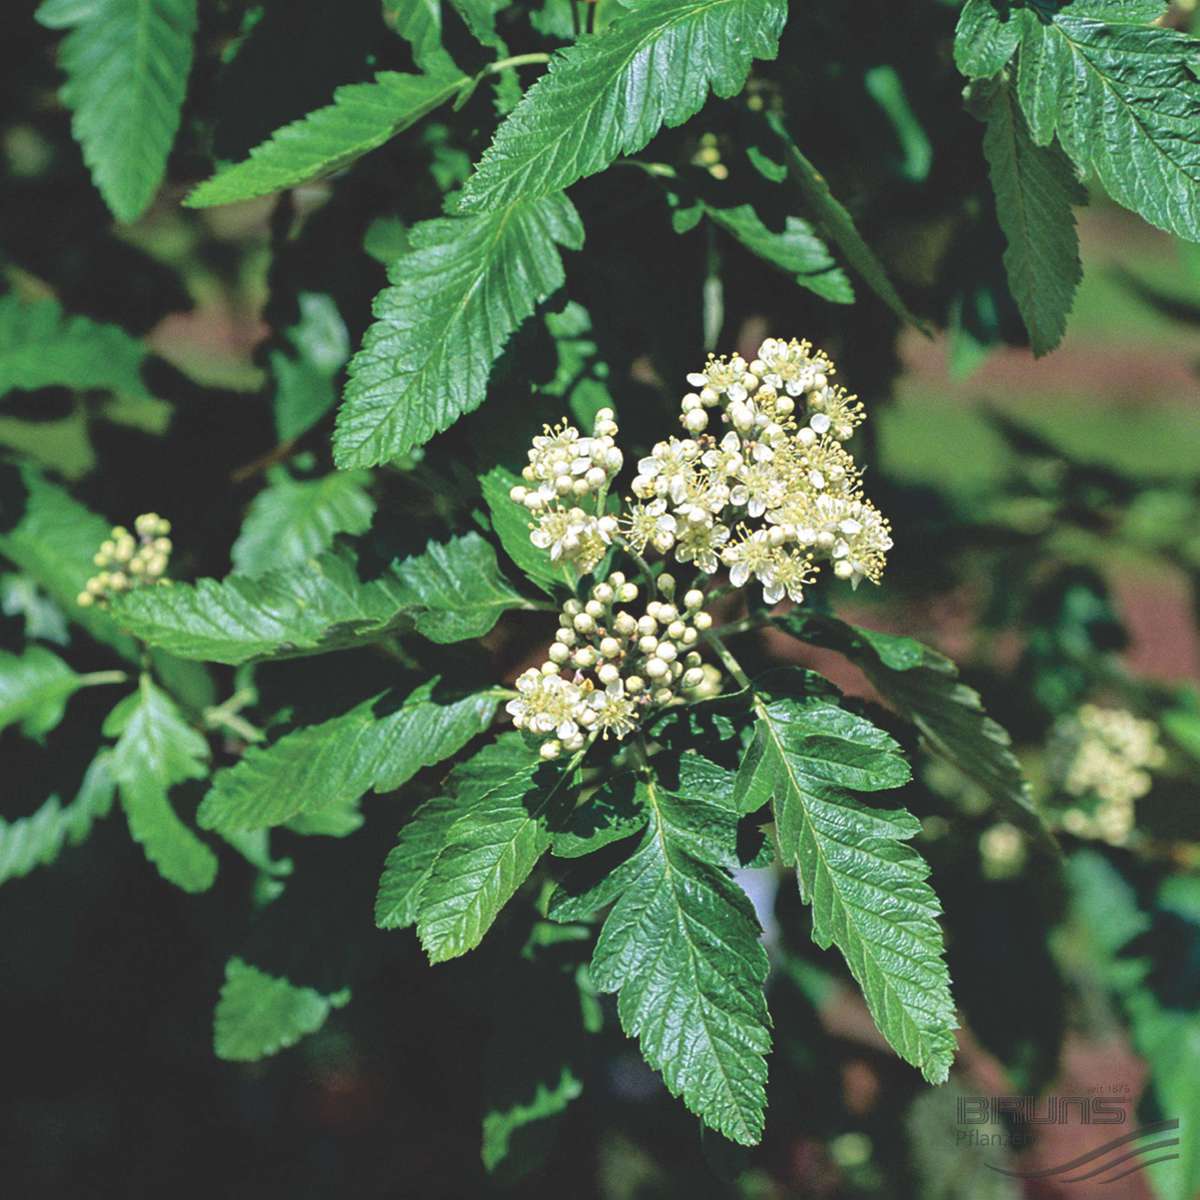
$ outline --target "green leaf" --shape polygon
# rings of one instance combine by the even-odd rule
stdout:
[[[399,562],[392,569],[399,583],[401,600],[412,610],[416,631],[435,643],[446,644],[483,636],[491,630],[503,612],[524,605],[524,600],[500,574],[494,549],[478,535],[469,533],[443,544],[430,542],[425,553]]]
[[[983,78],[998,74],[1014,55],[1020,42],[1022,29],[1022,13],[1011,10],[1008,0],[966,0],[957,23],[954,47],[955,64],[960,72],[970,78]]]
[[[824,177],[792,141],[777,113],[768,113],[766,119],[769,126],[782,142],[789,176],[809,209],[830,239],[840,248],[847,262],[859,273],[870,288],[896,315],[928,334],[927,326],[911,312],[891,282],[881,262],[859,233],[849,212],[833,195]]]
[[[333,551],[302,565],[250,577],[234,574],[219,582],[212,580],[132,591],[114,599],[111,606],[117,619],[140,639],[185,658],[237,665],[255,659],[305,656],[359,645],[411,628],[431,640],[442,643],[484,636],[503,612],[524,603],[499,574],[493,549],[474,532],[443,544],[430,542],[425,553],[396,563],[379,577],[364,583],[352,559]]]
[[[548,1073],[546,1078],[534,1081],[531,1092],[523,1100],[510,1102],[505,1106],[495,1104],[485,1112],[482,1124],[482,1160],[486,1171],[493,1172],[509,1158],[518,1135],[534,1123],[542,1122],[565,1111],[571,1102],[583,1094],[583,1083],[568,1065],[562,1064],[556,1073]],[[523,1062],[524,1069],[529,1071],[529,1065]]]
[[[421,894],[432,873],[437,858],[446,843],[449,830],[462,813],[458,798],[448,795],[440,795],[422,804],[400,831],[396,845],[389,851],[380,880],[374,912],[376,925],[381,929],[400,929],[416,923]]]
[[[823,696],[757,696],[753,699],[758,719],[756,737],[739,770],[739,791],[752,793],[770,790],[782,859],[796,867],[802,898],[812,907],[813,940],[823,948],[838,947],[859,984],[877,1026],[897,1052],[935,1084],[946,1080],[955,1052],[955,1017],[938,918],[941,909],[926,879],[929,867],[905,842],[920,832],[920,823],[905,810],[868,808],[850,793],[900,787],[910,775],[897,743],[865,719],[839,708]]]
[[[286,331],[285,337],[293,348],[293,354],[277,348],[269,352],[268,361],[275,384],[273,403],[277,433],[281,441],[295,440],[315,425],[337,402],[336,378],[349,358],[350,342],[346,326],[332,298],[322,293],[302,292],[298,294],[299,320]]]
[[[616,157],[641,150],[663,126],[676,127],[702,109],[710,89],[720,98],[731,98],[743,88],[753,59],[774,59],[788,8],[783,0],[649,0],[622,14],[605,30],[555,54],[545,75],[534,84],[500,128],[459,198],[462,212],[491,212],[516,202],[551,194],[607,167]]]
[[[592,853],[614,842],[631,836],[644,828],[649,819],[645,786],[631,774],[623,774],[605,781],[582,803],[571,814],[553,834],[552,852],[556,857],[575,858]]]
[[[226,964],[226,976],[215,1011],[214,1026],[214,1048],[218,1057],[227,1061],[256,1061],[293,1045],[322,1026],[332,1009],[344,1006],[351,999],[348,988],[328,996],[308,987],[299,987],[282,978],[266,973],[234,956]]]
[[[0,297],[0,396],[14,389],[29,390],[57,386],[81,390],[109,390],[127,396],[148,397],[139,372],[146,353],[142,343],[115,325],[98,323],[82,316],[66,317],[56,300],[44,299],[26,303],[13,294]]]
[[[43,646],[28,646],[20,656],[0,650],[0,731],[19,722],[25,735],[32,738],[39,738],[54,728],[62,719],[68,698],[86,682],[61,659]]]
[[[728,232],[751,252],[778,269],[792,276],[797,284],[834,303],[847,304],[854,302],[854,292],[850,281],[808,222],[798,217],[788,215],[783,232],[771,231],[762,221],[751,204],[722,209],[704,204],[702,208],[710,220]]]
[[[252,149],[248,159],[219,170],[213,177],[197,186],[183,203],[197,208],[233,203],[293,187],[338,170],[386,142],[456,95],[469,80],[454,70],[430,75],[410,75],[384,70],[376,74],[374,82],[348,85],[335,90],[332,103],[276,131],[267,141]]]
[[[996,203],[997,216],[1007,242],[1004,262],[1010,289],[1029,332],[1034,355],[1046,354],[1060,343],[1082,274],[1072,204],[1086,204],[1087,195],[1075,176],[1071,163],[1056,145],[1040,147],[1032,139],[1011,87],[1004,84],[995,87],[986,111],[987,127],[983,142]]]
[[[111,767],[133,839],[141,845],[146,855],[164,878],[188,892],[201,892],[211,887],[217,872],[217,856],[180,819],[168,801],[168,791],[176,784],[207,776],[208,745],[204,738],[187,724],[172,700],[143,674],[138,691],[122,700],[108,716],[103,726],[104,735],[118,739],[112,753]]]
[[[75,800],[63,808],[57,796],[52,796],[32,815],[9,822],[0,820],[0,883],[27,875],[37,867],[49,864],[56,859],[65,844],[78,845],[86,838],[94,821],[106,817],[111,809],[115,786],[110,767],[110,752],[103,750],[96,755],[86,772]]]
[[[163,180],[167,158],[178,127],[191,62],[197,18],[195,0],[94,0],[88,3],[50,0],[37,11],[37,19],[47,27],[72,29],[60,46],[59,61],[68,79],[61,92],[62,101],[73,111],[73,129],[95,183],[117,220],[132,223],[146,210]]]
[[[555,570],[546,552],[535,547],[529,539],[531,523],[528,511],[511,499],[509,493],[512,487],[521,482],[520,476],[502,466],[496,466],[480,478],[481,489],[491,517],[492,528],[507,554],[528,579],[545,592],[552,593],[555,586],[561,586],[566,582],[563,572]]]
[[[379,695],[330,720],[290,732],[269,746],[250,746],[236,766],[218,772],[197,814],[202,827],[226,832],[282,825],[296,817],[348,806],[369,791],[393,792],[420,770],[450,757],[490,724],[496,708],[497,698],[485,692],[451,700],[439,696],[439,680],[431,679],[400,700],[391,693]]]
[[[108,613],[101,606],[80,607],[76,600],[94,570],[93,556],[111,531],[110,523],[88,510],[34,467],[24,463],[16,468],[0,463],[0,487],[4,488],[6,520],[0,530],[0,552],[40,585],[73,621],[132,661],[138,661],[140,652],[135,642],[118,628]]]
[[[449,782],[461,814],[446,833],[446,842],[418,896],[417,933],[431,963],[447,961],[477,947],[505,904],[523,884],[550,843],[550,820],[556,800],[562,800],[566,775],[560,766],[541,763],[519,734],[509,734],[491,744],[454,772]]]
[[[856,663],[887,702],[918,728],[930,749],[950,762],[1004,808],[1009,817],[1045,841],[1050,835],[1013,750],[1008,733],[985,712],[979,694],[959,680],[956,666],[948,658],[912,639],[883,634],[822,617],[788,615],[782,625],[797,636],[836,649]]]
[[[1109,25],[1086,14],[1128,12],[1128,19],[1141,19],[1145,5],[1070,4],[1045,19],[1027,10],[1018,66],[1018,95],[1035,143],[1048,146],[1054,134],[1081,172],[1096,175],[1112,199],[1136,212],[1152,224],[1192,241],[1200,241],[1200,140],[1194,135],[1200,118],[1200,41],[1169,29],[1123,24]]]
[[[270,485],[258,494],[251,505],[230,555],[237,571],[246,575],[260,574],[269,569],[297,565],[329,549],[337,533],[360,534],[369,529],[376,505],[366,489],[371,477],[365,472],[334,472],[320,479],[297,481],[282,467],[270,473]]]
[[[410,43],[415,61],[419,68],[429,73],[444,72],[455,69],[452,59],[442,46],[442,29],[441,0],[384,0],[384,8],[387,19],[398,34]]]
[[[713,799],[705,781],[714,768],[687,754],[681,759],[677,795],[653,781],[644,788],[650,827],[632,855],[613,872],[596,898],[616,901],[601,930],[592,959],[591,982],[602,991],[618,993],[618,1011],[625,1033],[638,1038],[645,1061],[661,1073],[668,1088],[708,1125],[739,1144],[756,1145],[762,1134],[770,1023],[763,992],[769,965],[751,903],[723,868],[736,862],[736,815],[731,806]]]
[[[27,641],[44,641],[63,646],[68,644],[70,637],[65,616],[54,600],[43,594],[35,581],[27,576],[14,572],[0,575],[0,610],[4,615],[23,619],[24,636]]]
[[[333,441],[338,467],[366,467],[390,460],[423,443],[484,402],[490,368],[512,332],[533,312],[535,305],[563,285],[564,275],[558,245],[579,250],[584,238],[577,212],[563,195],[550,196],[496,207],[478,216],[434,219],[413,227],[410,252],[396,261],[389,273],[391,285],[375,298],[374,318],[352,363]]]

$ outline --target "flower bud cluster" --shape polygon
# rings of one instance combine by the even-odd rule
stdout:
[[[618,571],[591,589],[588,601],[570,600],[561,609],[558,633],[542,666],[525,671],[516,681],[518,696],[505,706],[516,727],[543,737],[541,756],[550,759],[580,750],[595,736],[623,738],[636,729],[649,713],[677,700],[715,694],[720,682],[714,667],[702,663],[697,647],[702,633],[712,625],[712,616],[700,610],[705,596],[696,588],[677,598],[675,579],[664,572],[655,583],[660,598],[650,601],[640,613],[621,607],[639,599],[639,588]]]
[[[736,587],[757,579],[769,604],[786,597],[799,602],[821,559],[831,563],[834,574],[856,586],[864,577],[878,583],[892,542],[889,523],[862,494],[861,471],[842,444],[865,416],[857,399],[829,382],[836,369],[827,356],[807,343],[768,338],[750,363],[740,356],[710,358],[704,370],[687,376],[695,390],[683,397],[681,420],[689,436],[661,441],[640,462],[621,530],[639,554],[649,547],[709,574],[726,565]],[[728,429],[721,437],[706,432],[714,412]]]
[[[169,521],[154,513],[145,513],[135,518],[133,534],[120,525],[112,527],[109,539],[105,540],[92,560],[101,570],[87,581],[85,588],[77,597],[77,603],[84,608],[106,600],[109,596],[142,586],[171,583],[165,576],[172,548],[168,535],[171,528]]]
[[[616,517],[602,515],[603,499],[611,482],[623,463],[623,455],[614,443],[618,428],[611,408],[597,411],[591,437],[580,436],[580,431],[563,420],[553,427],[545,426],[542,435],[535,437],[522,473],[525,483],[515,486],[509,494],[536,519],[530,537],[534,545],[549,551],[551,561],[571,563],[583,574],[591,570],[599,563],[618,528]],[[588,499],[595,497],[594,512],[582,507]]]
[[[1134,826],[1134,801],[1149,792],[1152,783],[1150,769],[1161,766],[1167,759],[1159,740],[1157,726],[1122,709],[1105,709],[1088,703],[1057,727],[1050,746],[1051,763],[1064,791],[1076,798],[1093,800],[1093,807],[1074,806],[1063,812],[1062,825],[1069,832],[1118,844],[1126,841]]]

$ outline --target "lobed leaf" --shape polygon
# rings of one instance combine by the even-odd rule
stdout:
[[[115,325],[99,323],[82,316],[65,317],[57,301],[49,298],[26,303],[12,294],[0,297],[0,396],[12,390],[33,390],[54,386],[83,390],[104,389],[126,395],[145,397],[149,395],[139,375],[146,352],[141,342]]]
[[[516,733],[498,739],[452,773],[450,784],[460,814],[446,832],[445,842],[417,896],[417,934],[432,964],[460,956],[478,945],[506,903],[527,879],[551,841],[550,827],[556,800],[562,803],[567,776],[561,767],[542,763]]]
[[[146,855],[164,878],[188,892],[202,892],[213,885],[218,863],[213,851],[179,818],[169,801],[168,792],[174,785],[207,776],[208,745],[204,738],[186,723],[173,701],[144,674],[137,692],[125,698],[111,711],[103,726],[104,735],[118,738],[112,752],[111,767],[133,839],[141,845]]]
[[[1082,274],[1072,204],[1086,204],[1087,195],[1075,176],[1071,163],[1056,145],[1038,146],[1032,139],[1011,86],[1004,84],[995,87],[986,110],[987,127],[983,144],[996,204],[997,216],[1007,242],[1004,264],[1011,292],[1027,328],[1035,356],[1047,353],[1060,343]]]
[[[1148,4],[1077,0],[1048,15],[1025,10],[1017,80],[1018,96],[1035,143],[1047,146],[1055,135],[1081,172],[1094,173],[1111,197],[1155,225],[1190,241],[1200,241],[1200,138],[1195,137],[1200,120],[1200,41],[1170,29],[1129,24],[1108,24],[1104,18],[1129,21],[1145,20]]]
[[[445,643],[487,634],[502,613],[524,602],[500,575],[492,547],[473,532],[442,544],[431,542],[424,553],[396,563],[385,573],[370,581],[362,580],[354,563],[344,554],[331,552],[301,566],[276,570],[254,577],[233,574],[222,581],[209,580],[129,592],[112,600],[113,616],[140,639],[188,659],[237,664],[255,659],[305,656],[360,645],[409,628],[432,640]]]
[[[226,964],[226,976],[214,1014],[214,1048],[218,1057],[227,1061],[257,1061],[293,1045],[322,1026],[332,1010],[346,1004],[351,997],[348,988],[328,996],[312,988],[296,986],[284,978],[271,975],[234,956]]]
[[[389,461],[424,443],[483,402],[491,366],[510,335],[534,310],[535,305],[562,286],[564,275],[558,246],[579,250],[584,234],[577,213],[564,195],[554,195],[496,206],[477,216],[431,219],[412,228],[409,250],[389,270],[390,285],[375,298],[374,320],[352,362],[334,437],[334,456],[338,467],[365,467]]]
[[[704,212],[712,222],[725,230],[751,252],[778,269],[792,276],[796,283],[826,300],[841,304],[854,303],[854,291],[850,280],[836,262],[824,241],[818,236],[810,223],[798,217],[788,215],[782,233],[767,228],[751,204],[720,208],[704,204]]]
[[[864,718],[844,711],[820,695],[755,695],[756,737],[739,770],[739,793],[754,795],[770,793],[782,859],[796,868],[802,898],[812,907],[813,940],[824,949],[837,944],[861,989],[877,1026],[900,1056],[919,1069],[931,1083],[944,1082],[954,1056],[956,1023],[938,918],[941,906],[926,881],[928,866],[905,842],[920,831],[920,823],[906,811],[870,808],[855,799],[850,790],[869,791],[898,787],[909,779],[909,769],[894,741]]]
[[[197,208],[233,203],[294,187],[338,170],[386,142],[453,97],[470,81],[450,66],[431,74],[413,75],[389,71],[377,72],[374,82],[346,85],[335,90],[332,103],[274,132],[268,140],[253,148],[248,159],[225,167],[191,191],[184,203]]]
[[[167,158],[178,127],[191,64],[197,19],[197,0],[46,0],[35,14],[49,28],[71,30],[60,46],[59,60],[67,79],[60,96],[73,113],[73,130],[96,185],[116,219],[129,223],[143,215],[164,178]]]
[[[57,655],[45,648],[36,645],[27,647],[21,655],[0,651],[0,730],[19,723],[25,736],[38,739],[59,724],[65,711],[67,700],[79,687],[84,686],[84,680]]]
[[[788,8],[783,0],[648,0],[618,17],[607,29],[555,54],[545,75],[534,84],[501,126],[459,198],[460,211],[482,213],[554,193],[606,167],[619,156],[641,150],[662,126],[677,127],[701,109],[711,89],[720,98],[734,97],[743,87],[753,59],[774,59]]]
[[[217,772],[197,815],[202,827],[226,832],[259,829],[283,824],[298,816],[310,817],[332,809],[343,810],[369,791],[386,792],[397,789],[420,770],[449,758],[492,722],[498,698],[485,692],[449,700],[438,695],[439,680],[432,678],[398,702],[387,692],[323,723],[297,729],[268,746],[250,746],[236,766]]]
[[[231,552],[235,569],[244,575],[260,574],[270,569],[298,565],[329,550],[337,533],[362,534],[370,527],[376,504],[366,489],[370,476],[363,472],[335,472],[318,479],[298,481],[281,468],[272,474],[269,485],[253,500]]]
[[[9,822],[0,820],[0,883],[27,875],[37,867],[47,865],[57,858],[65,844],[78,845],[86,838],[94,822],[108,815],[111,809],[115,786],[111,772],[109,751],[101,749],[88,767],[75,799],[64,807],[56,796],[51,796],[34,814]]]
[[[960,13],[955,33],[954,56],[958,71],[970,78],[984,78],[997,74],[1013,57],[1020,42],[1023,25],[1021,12],[1012,8],[1007,0],[966,0]]]
[[[618,993],[618,1011],[625,1033],[638,1038],[646,1062],[661,1072],[667,1087],[709,1126],[742,1145],[755,1145],[762,1137],[770,1025],[763,990],[769,966],[751,903],[724,868],[736,861],[736,813],[728,801],[730,781],[718,786],[716,800],[710,788],[715,768],[691,755],[682,757],[677,792],[669,792],[657,781],[644,786],[650,824],[638,848],[601,886],[592,901],[615,902],[601,930],[592,959],[591,980],[599,990]]]
[[[851,626],[830,618],[789,614],[781,624],[798,637],[837,649],[856,663],[887,702],[916,726],[931,749],[954,765],[1005,809],[1008,816],[1044,840],[1050,836],[1012,749],[1009,734],[986,713],[978,693],[959,681],[957,668],[948,658],[912,639]]]

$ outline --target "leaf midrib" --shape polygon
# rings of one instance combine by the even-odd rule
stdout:
[[[681,23],[700,18],[717,7],[737,3],[739,0],[710,0],[707,4],[697,5],[681,12],[665,23],[651,27],[618,65],[604,76],[603,84],[592,89],[593,97],[579,112],[578,116],[553,138],[543,143],[542,147],[526,158],[521,169],[527,180],[531,167],[569,136],[579,124],[589,122],[595,109],[605,101],[607,90],[615,79],[625,72],[633,60],[649,45],[663,37]],[[538,190],[524,193],[524,199],[545,196],[557,188],[543,186]],[[482,201],[473,193],[468,198],[467,211],[474,212],[483,207]],[[484,195],[496,190],[503,184],[495,183]],[[637,9],[630,12],[630,20],[637,16]],[[548,79],[553,78],[553,71],[542,77]],[[489,157],[487,165],[497,160]],[[556,69],[561,69],[561,64],[556,64]]]
[[[874,952],[872,944],[863,934],[858,923],[854,921],[852,925],[863,948],[864,957],[869,959],[882,979],[884,988],[896,999],[902,1020],[914,1031],[916,1043],[925,1049],[925,1058],[920,1065],[924,1068],[934,1057],[928,1034],[909,1015],[906,1006],[892,982],[888,973]],[[794,772],[761,698],[756,695],[754,702],[760,721],[766,729],[773,745],[774,751],[798,797],[805,795]],[[831,881],[840,878],[840,873],[833,868],[823,850],[821,837],[814,828],[807,805],[800,798],[799,805],[818,857]],[[848,913],[856,910],[856,906],[844,897],[840,888],[834,888],[838,901]],[[815,905],[815,900],[810,900],[810,906]]]

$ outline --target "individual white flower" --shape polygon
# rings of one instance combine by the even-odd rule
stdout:
[[[715,403],[717,398],[724,396],[732,402],[745,400],[747,393],[745,379],[748,369],[745,361],[739,354],[734,354],[731,359],[711,355],[703,371],[689,374],[686,379],[693,386],[701,389],[701,399],[709,403]]]
[[[655,445],[650,456],[640,460],[638,464],[639,477],[651,481],[654,494],[669,497],[673,503],[678,504],[683,502],[694,467],[700,456],[700,445],[696,440],[672,437]],[[641,495],[646,494],[638,489],[635,482],[635,493]]]
[[[786,343],[780,339],[768,338],[759,347],[758,358],[763,368],[761,374],[762,382],[778,392],[785,392],[792,397],[797,397],[815,389],[823,388],[833,370],[832,364],[824,354],[818,351],[814,355],[810,343],[794,340]]]
[[[715,573],[719,567],[718,551],[729,540],[730,532],[729,527],[715,522],[712,526],[701,524],[688,524],[681,531],[675,547],[675,559],[680,562],[693,562],[698,570],[708,574]]]
[[[701,457],[701,464],[718,478],[732,478],[737,476],[744,466],[741,441],[737,433],[731,430],[724,435],[719,443],[704,451]]]
[[[786,493],[786,483],[771,459],[764,462],[754,462],[744,467],[730,493],[730,499],[733,504],[746,507],[749,516],[753,518],[761,517],[770,509],[777,508],[784,500]]]
[[[619,682],[591,693],[587,702],[594,716],[594,728],[606,739],[611,735],[621,739],[636,728],[638,723],[638,706],[632,697],[625,695],[623,686]]]
[[[815,578],[816,573],[810,556],[793,551],[777,550],[773,561],[762,576],[764,600],[769,604],[774,604],[786,597],[796,603],[803,601],[803,588]]]
[[[643,553],[648,545],[660,553],[666,554],[674,545],[677,523],[675,516],[667,511],[667,502],[665,498],[656,498],[648,502],[632,502],[622,522],[625,537],[638,553]]]
[[[770,569],[775,557],[775,550],[771,543],[769,532],[763,528],[749,532],[744,526],[738,531],[743,535],[736,541],[728,542],[721,551],[721,559],[729,569],[730,582],[737,587],[745,586],[752,577],[758,578],[761,582]]]

